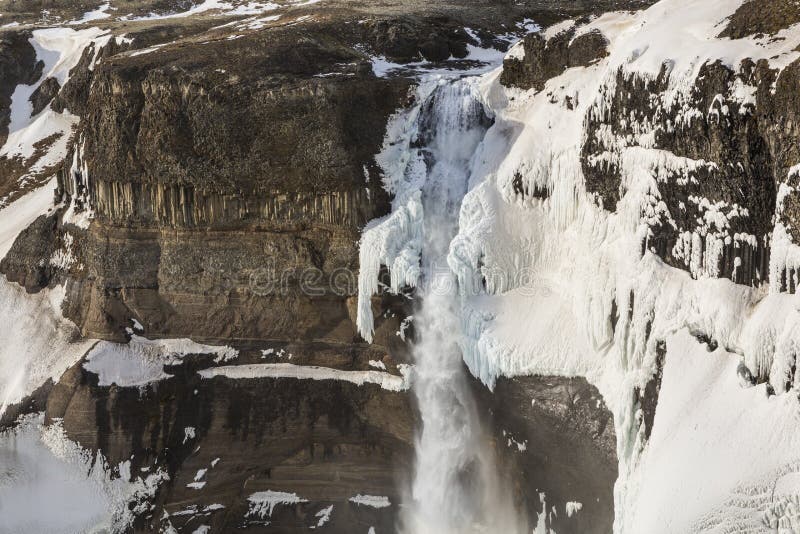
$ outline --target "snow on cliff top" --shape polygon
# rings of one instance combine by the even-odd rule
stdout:
[[[587,23],[577,27],[573,39],[596,29],[608,38],[610,58],[605,67],[616,70],[619,66],[630,72],[635,72],[653,77],[657,76],[665,63],[674,78],[685,78],[697,73],[702,64],[708,61],[719,61],[728,66],[735,68],[742,59],[768,59],[774,67],[781,67],[800,57],[800,52],[795,50],[800,42],[800,28],[796,25],[772,35],[757,35],[741,39],[719,38],[730,18],[746,0],[662,0],[646,9],[634,12],[622,11],[605,13]],[[566,20],[548,27],[542,34],[548,40],[574,27],[577,22]]]

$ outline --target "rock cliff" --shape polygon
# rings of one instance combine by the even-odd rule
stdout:
[[[458,283],[463,354],[484,435],[524,524],[539,532],[577,533],[636,532],[649,503],[647,480],[670,439],[664,420],[691,436],[692,410],[675,404],[682,394],[704,411],[723,391],[743,407],[740,395],[760,395],[790,414],[800,376],[796,374],[795,296],[800,284],[800,144],[796,26],[800,17],[793,1],[743,1],[714,23],[705,43],[724,43],[684,65],[660,46],[638,46],[638,30],[676,11],[672,0],[661,11],[633,12],[655,2],[350,2],[202,3],[159,1],[88,3],[53,0],[46,15],[24,4],[0,1],[0,10],[21,23],[0,33],[0,145],[17,119],[32,136],[0,156],[0,201],[10,204],[50,180],[54,193],[11,237],[0,229],[0,299],[11,321],[19,302],[35,303],[78,331],[47,346],[54,353],[81,346],[80,354],[47,370],[24,368],[25,377],[42,376],[33,389],[12,373],[17,361],[0,350],[3,385],[0,427],[10,437],[40,413],[45,434],[56,430],[82,450],[81,465],[102,466],[109,480],[134,484],[153,475],[157,485],[126,500],[112,522],[117,530],[140,532],[293,532],[316,529],[339,532],[398,532],[411,490],[421,414],[412,394],[415,284],[392,293],[396,264],[381,267],[368,308],[375,320],[371,344],[359,332],[358,282],[363,231],[406,208],[378,156],[406,134],[425,174],[436,165],[422,115],[420,132],[396,131],[398,115],[419,108],[414,91],[426,73],[456,78],[501,67],[481,80],[480,124],[486,136],[469,156],[471,173],[447,263]],[[679,384],[697,386],[674,362],[699,355],[716,390],[692,397]],[[400,263],[420,244],[387,242]],[[748,470],[736,491],[761,496]],[[766,410],[740,418],[751,424],[780,417]],[[401,231],[412,235],[416,221],[410,209]],[[68,34],[72,49],[47,49]],[[692,524],[728,524],[714,516]],[[60,121],[53,132],[35,124]],[[766,514],[766,496],[752,507]],[[785,522],[790,512],[768,508]]]

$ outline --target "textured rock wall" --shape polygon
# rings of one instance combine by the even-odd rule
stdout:
[[[97,377],[76,365],[56,384],[47,401],[47,421],[59,418],[69,437],[87,448],[102,451],[111,466],[129,460],[131,473],[165,471],[170,477],[160,488],[156,498],[138,519],[134,531],[153,532],[171,525],[181,532],[193,532],[202,522],[217,531],[262,531],[269,524],[269,532],[295,532],[317,526],[320,510],[334,505],[325,529],[334,532],[351,532],[355,525],[393,530],[399,500],[397,478],[410,467],[412,446],[412,416],[403,393],[385,391],[374,385],[359,386],[345,382],[284,379],[202,379],[195,371],[212,363],[200,356],[169,370],[175,377],[149,386],[132,388],[97,386]],[[249,496],[260,491],[294,493],[306,502],[276,506],[272,513],[261,516],[250,513]],[[360,494],[387,497],[392,506],[380,510],[348,500]]]
[[[658,213],[650,220],[651,232],[645,245],[671,265],[688,270],[694,274],[730,278],[739,283],[757,285],[769,279],[770,241],[776,215],[785,222],[796,243],[799,237],[796,228],[796,192],[791,194],[782,213],[776,213],[777,190],[791,179],[789,171],[800,159],[796,149],[798,136],[796,116],[800,108],[793,89],[797,82],[798,63],[791,65],[779,75],[764,63],[745,61],[737,72],[719,63],[704,64],[693,88],[685,100],[667,104],[664,90],[668,73],[655,80],[643,80],[619,74],[615,87],[609,89],[609,105],[588,117],[588,133],[582,160],[588,190],[596,193],[603,206],[613,211],[621,192],[623,154],[606,142],[616,137],[636,139],[638,134],[651,130],[654,134],[650,147],[666,151],[664,161],[651,163],[651,170],[657,177],[659,195],[653,208]],[[794,273],[787,273],[779,284],[783,290],[795,291]],[[742,90],[752,91],[752,98],[741,100]]]
[[[506,86],[542,90],[546,81],[561,74],[567,68],[589,65],[607,55],[607,39],[598,31],[592,31],[576,36],[577,24],[547,40],[542,33],[530,34],[523,39],[522,46],[524,53],[523,59],[512,57],[505,60],[501,77],[501,83]]]
[[[205,232],[199,235],[186,231],[131,230],[98,228],[91,231],[75,253],[84,270],[68,282],[70,298],[65,312],[94,337],[119,337],[132,318],[141,321],[149,335],[176,336],[194,336],[222,339],[325,339],[345,343],[357,342],[354,311],[357,233],[334,226],[284,226]]]
[[[93,213],[94,222],[88,232],[73,230],[79,238],[75,248],[82,269],[70,278],[67,313],[80,324],[87,335],[118,339],[131,317],[141,321],[151,335],[254,339],[334,339],[348,343],[357,341],[348,302],[354,296],[359,228],[389,208],[373,156],[379,151],[389,116],[406,101],[409,80],[376,78],[362,56],[341,41],[329,26],[277,28],[232,41],[214,42],[186,53],[180,49],[157,55],[103,52],[108,58],[89,74],[88,97],[87,114],[73,149],[73,165],[59,173],[59,197]]]
[[[500,378],[493,392],[489,392],[481,383],[473,384],[478,400],[491,423],[490,430],[506,476],[512,487],[519,507],[526,512],[532,525],[539,524],[562,534],[611,533],[614,520],[614,484],[617,478],[616,440],[613,417],[596,388],[587,383],[584,379],[541,376]],[[571,502],[582,503],[580,510],[568,516],[566,505]]]

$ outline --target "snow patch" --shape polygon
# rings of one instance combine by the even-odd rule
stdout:
[[[289,505],[309,502],[308,500],[300,497],[295,493],[268,490],[251,494],[248,498],[249,507],[246,517],[257,517],[263,519],[271,516],[275,507],[279,505]]]
[[[199,355],[212,354],[215,362],[226,362],[238,357],[238,351],[228,346],[215,346],[200,344],[188,339],[160,339],[152,340],[133,334],[129,343],[125,344],[103,341],[98,342],[92,350],[87,354],[84,369],[98,375],[100,387],[114,384],[125,387],[143,386],[172,376],[164,371],[165,365],[180,365],[185,357],[192,354]]]
[[[148,502],[162,482],[169,478],[162,470],[142,478],[130,479],[129,465],[127,461],[113,468],[107,465],[102,454],[95,456],[68,439],[58,423],[46,427],[42,425],[43,416],[28,416],[14,429],[0,434],[0,506],[0,530],[21,534],[122,531],[130,527],[135,515],[149,511],[152,507]]]
[[[385,496],[364,495],[360,494],[350,498],[349,501],[357,505],[362,505],[379,509],[391,506],[389,498]]]
[[[208,379],[221,376],[231,379],[286,378],[321,380],[335,380],[346,381],[361,386],[368,383],[378,385],[382,388],[391,391],[404,391],[409,388],[410,370],[407,366],[397,366],[403,376],[398,376],[379,371],[345,371],[326,367],[299,365],[284,363],[275,363],[273,364],[255,364],[214,367],[198,371],[201,377]]]

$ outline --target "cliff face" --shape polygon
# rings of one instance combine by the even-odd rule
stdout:
[[[531,523],[554,532],[603,533],[613,532],[614,516],[614,485],[618,477],[616,442],[613,417],[598,390],[581,378],[566,378],[554,376],[526,376],[500,379],[491,393],[480,382],[475,384],[476,397],[491,422],[490,431],[500,458],[500,468],[520,508],[530,514]],[[568,513],[570,503],[580,503],[580,513]]]
[[[158,382],[140,387],[121,379],[109,385],[78,362],[49,390],[45,425],[57,419],[66,436],[115,465],[129,460],[133,479],[145,473],[166,472],[169,479],[142,508],[131,528],[137,531],[194,531],[201,522],[216,530],[245,529],[290,532],[323,524],[333,531],[350,532],[354,525],[393,529],[402,480],[411,462],[413,415],[406,392],[332,379],[314,379],[314,369],[335,369],[345,377],[371,373],[396,379],[405,352],[395,332],[404,313],[387,318],[382,344],[368,346],[358,341],[352,314],[359,228],[388,208],[373,157],[380,148],[389,115],[405,104],[410,80],[376,78],[369,63],[331,23],[279,26],[233,39],[225,32],[210,42],[150,51],[113,42],[88,46],[52,106],[81,113],[82,119],[59,177],[56,198],[66,208],[39,220],[19,237],[1,266],[8,279],[36,292],[64,282],[67,294],[61,311],[89,338],[128,342],[134,324],[150,338],[189,338],[241,346],[236,366],[287,370],[281,377],[201,378],[202,368],[220,365],[199,356]],[[260,503],[255,496],[274,493],[297,495],[297,504]],[[379,496],[388,506],[350,502],[359,495]],[[304,366],[311,366],[311,380],[293,377]],[[368,362],[378,362],[389,371],[375,371]]]
[[[746,439],[741,426],[766,431],[773,422],[785,436],[766,471],[795,472],[786,458],[798,438],[787,392],[797,388],[796,299],[800,275],[800,178],[798,72],[793,29],[798,14],[793,2],[743,2],[720,20],[702,10],[712,30],[692,64],[644,34],[681,7],[669,0],[661,12],[588,15],[607,8],[640,8],[653,2],[404,2],[373,5],[284,3],[256,14],[248,3],[182,18],[172,13],[198,7],[180,2],[130,2],[130,14],[54,1],[58,14],[100,9],[102,30],[76,55],[68,78],[47,77],[24,30],[0,41],[0,131],[16,86],[39,84],[30,99],[32,116],[81,117],[58,161],[54,209],[39,211],[11,241],[0,265],[4,283],[21,285],[37,303],[49,299],[95,346],[13,402],[4,402],[3,428],[11,428],[19,414],[44,412],[44,423],[110,465],[110,479],[130,481],[157,473],[166,477],[150,495],[125,503],[133,518],[122,530],[291,532],[320,527],[336,532],[396,531],[410,489],[420,417],[411,395],[414,289],[366,298],[375,322],[372,344],[358,333],[359,244],[366,226],[403,206],[376,157],[395,133],[395,114],[412,108],[419,74],[440,68],[449,77],[486,68],[528,24],[577,18],[528,35],[480,85],[484,140],[471,155],[469,183],[447,264],[458,281],[463,350],[480,418],[516,506],[532,527],[563,533],[648,532],[662,515],[653,502],[683,508],[675,482],[659,469],[673,461],[687,478],[692,454],[703,458],[725,494],[685,521],[667,524],[671,532],[687,532],[693,524],[719,525],[735,490],[754,497],[753,511],[787,515],[755,485],[755,469],[732,481],[732,454],[710,459],[692,446],[697,413],[707,414],[714,447],[727,452],[719,427],[738,435],[748,466],[763,443]],[[436,163],[424,130],[412,142],[427,173]],[[23,193],[16,170],[0,176],[0,192]],[[666,498],[651,488],[650,472],[672,485]],[[395,283],[389,272],[379,270],[380,288]],[[743,415],[737,419],[722,409],[729,400]],[[680,445],[670,457],[670,424]]]
[[[487,136],[481,162],[488,161],[462,205],[460,224],[448,261],[465,291],[461,312],[467,334],[465,359],[473,374],[497,393],[508,387],[507,379],[550,374],[584,377],[598,389],[613,415],[618,472],[614,493],[615,532],[699,532],[796,527],[797,516],[782,505],[787,496],[770,494],[769,487],[794,470],[790,459],[799,434],[793,419],[797,412],[798,264],[796,88],[799,38],[795,7],[789,2],[766,3],[762,2],[682,2],[665,0],[640,13],[610,13],[595,19],[575,19],[526,38],[509,52],[498,82],[484,92],[498,119]],[[772,425],[786,442],[763,456],[751,431]],[[752,469],[740,468],[744,456]]]
[[[380,495],[395,505],[400,499],[396,483],[411,461],[412,420],[404,393],[382,391],[379,386],[288,378],[269,379],[203,378],[197,373],[214,362],[200,358],[187,365],[171,368],[172,378],[146,387],[98,386],[98,377],[77,365],[66,373],[48,396],[46,420],[59,419],[71,439],[92,450],[102,451],[111,466],[130,460],[130,470],[136,474],[164,469],[171,476],[132,527],[134,531],[151,532],[170,527],[191,533],[202,522],[216,531],[243,530],[258,531],[269,525],[269,532],[290,532],[315,527],[320,521],[319,511],[334,506],[325,527],[334,532],[350,532],[354,525],[364,524],[390,530],[395,522],[396,506],[383,510],[350,502],[356,495]],[[277,491],[302,497],[302,501],[278,507],[267,515],[266,510],[255,512],[248,497],[262,491]],[[315,347],[318,364],[333,365],[337,356],[322,358],[325,348]],[[301,352],[291,347],[298,362],[304,360]]]
[[[355,329],[359,237],[365,223],[388,212],[390,200],[374,157],[381,150],[390,115],[409,104],[413,78],[376,76],[372,65],[378,55],[395,62],[467,56],[468,47],[483,44],[463,29],[470,16],[460,7],[434,14],[403,7],[392,15],[352,12],[333,5],[319,13],[301,6],[275,20],[222,20],[200,15],[183,20],[109,21],[109,31],[126,37],[89,41],[58,86],[37,77],[9,81],[9,86],[42,81],[32,102],[35,113],[71,113],[81,117],[57,177],[56,210],[40,217],[18,236],[0,264],[6,279],[37,295],[49,295],[63,285],[65,293],[60,312],[79,327],[84,338],[104,340],[66,372],[7,409],[2,423],[9,428],[19,414],[45,410],[45,423],[110,465],[110,478],[133,482],[154,475],[165,477],[154,493],[125,503],[134,510],[126,530],[195,532],[203,524],[215,531],[238,530],[288,532],[323,526],[331,532],[394,531],[412,469],[414,428],[419,425],[408,392],[403,320],[411,313],[411,301],[399,295],[374,298],[377,331],[372,345],[365,344]],[[236,357],[223,362],[190,349],[157,350],[160,337],[235,346]],[[493,32],[522,19],[521,12],[510,12],[478,29],[491,46]],[[134,352],[133,371],[152,365],[159,377],[138,382],[121,369]],[[121,374],[104,375],[105,354]]]

